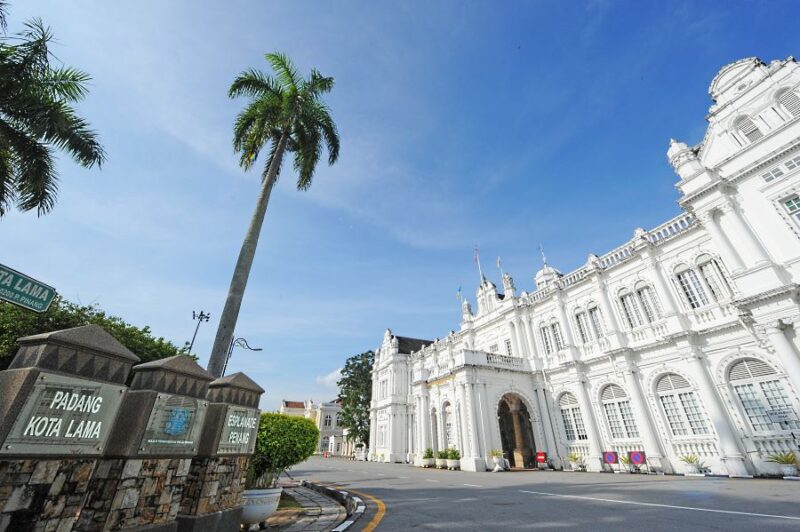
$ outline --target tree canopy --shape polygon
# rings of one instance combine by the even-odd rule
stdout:
[[[6,2],[0,2],[0,218],[14,206],[23,211],[35,209],[40,216],[50,211],[57,200],[58,176],[55,166],[55,150],[66,152],[76,162],[85,167],[100,166],[106,157],[95,132],[91,130],[88,123],[77,114],[73,105],[83,99],[88,92],[89,75],[75,68],[63,65],[51,54],[49,46],[53,38],[51,30],[39,18],[27,21],[22,32],[12,36],[7,35]]]
[[[374,361],[374,353],[372,350],[352,356],[348,358],[342,371],[340,380],[337,382],[342,409],[341,414],[341,426],[349,429],[348,439],[368,444],[370,433],[370,419],[369,412],[372,393],[372,368]]]
[[[7,368],[18,350],[16,340],[21,337],[91,324],[102,326],[109,333],[145,362],[185,353],[185,348],[180,348],[162,337],[154,338],[148,326],[138,327],[125,322],[122,318],[108,315],[96,306],[75,304],[57,297],[45,313],[37,313],[0,301],[0,370]]]

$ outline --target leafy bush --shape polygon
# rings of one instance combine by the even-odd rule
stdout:
[[[278,478],[282,473],[311,456],[316,449],[319,439],[319,431],[314,422],[309,419],[281,414],[264,412],[261,416],[254,454],[251,460],[247,478],[247,488],[272,488],[277,486]]]
[[[434,454],[432,448],[427,448],[424,452],[422,459],[429,459],[434,458]]]
[[[797,465],[797,458],[794,452],[790,451],[783,453],[777,453],[769,456],[766,461],[782,465]]]
[[[699,468],[703,466],[702,462],[698,456],[694,454],[687,455],[680,456],[680,460],[685,463],[691,465],[695,465]]]
[[[577,464],[579,465],[583,463],[583,457],[579,454],[575,453],[571,453],[567,456],[567,460],[572,463]]]
[[[499,449],[492,449],[490,452],[490,456],[495,457],[503,457],[503,451]]]
[[[449,451],[446,449],[441,450],[437,451],[436,456],[437,459],[447,459],[449,455]]]
[[[459,460],[461,457],[460,452],[458,449],[452,448],[447,450],[448,454],[447,458],[451,460]]]

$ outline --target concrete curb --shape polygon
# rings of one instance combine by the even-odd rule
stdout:
[[[342,532],[346,530],[358,520],[365,512],[366,506],[362,499],[345,491],[338,490],[322,485],[309,482],[305,480],[301,482],[303,486],[318,492],[335,500],[345,507],[347,514],[347,519],[334,528],[331,532]]]

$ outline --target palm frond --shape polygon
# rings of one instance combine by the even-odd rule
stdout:
[[[11,208],[14,204],[16,200],[16,182],[14,172],[14,154],[7,144],[0,146],[0,217],[4,216]]]
[[[8,2],[0,0],[0,31],[5,33],[7,29],[7,22]]]
[[[45,214],[51,210],[55,203],[57,194],[57,177],[51,151],[45,144],[39,142],[27,135],[10,127],[5,122],[0,122],[0,136],[7,140],[9,148],[13,150],[15,155],[14,178],[17,197],[17,207],[24,211],[36,209],[39,216]]]
[[[315,97],[331,91],[334,85],[334,78],[323,76],[317,69],[312,69],[309,79],[304,81],[302,89],[309,94]]]
[[[298,190],[307,190],[311,186],[315,169],[320,157],[321,145],[321,139],[318,130],[313,127],[298,128],[295,132],[295,139],[297,146],[294,152],[294,168],[298,172],[297,187]]]
[[[297,91],[299,89],[301,82],[300,76],[292,61],[284,54],[279,53],[271,53],[264,56],[270,64],[275,74],[277,79],[285,89]]]
[[[234,80],[229,89],[228,94],[229,98],[235,98],[240,96],[257,97],[266,94],[271,94],[280,99],[283,90],[279,83],[271,77],[258,70],[252,68],[240,73]]]
[[[76,102],[82,100],[88,92],[88,90],[85,84],[92,78],[86,73],[71,67],[62,67],[55,69],[51,69],[39,80],[41,88],[48,91],[54,98],[61,99],[68,102]]]

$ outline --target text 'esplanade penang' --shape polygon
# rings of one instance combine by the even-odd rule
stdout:
[[[370,459],[419,462],[425,449],[458,448],[463,470],[485,470],[493,449],[503,450],[514,467],[531,467],[537,452],[545,452],[552,467],[562,467],[570,454],[580,455],[589,471],[603,469],[603,452],[643,451],[650,468],[670,473],[686,470],[681,458],[695,455],[711,473],[741,476],[778,473],[778,466],[767,461],[768,455],[797,449],[800,438],[800,306],[800,69],[794,58],[766,63],[752,57],[724,66],[711,83],[707,134],[697,147],[672,140],[666,156],[677,174],[682,214],[649,231],[637,229],[629,242],[603,255],[589,255],[586,265],[566,275],[547,265],[535,275],[535,291],[517,293],[511,276],[502,277],[503,293],[485,279],[476,292],[477,313],[464,301],[460,330],[434,342],[385,334],[374,363]]]

